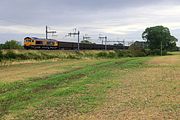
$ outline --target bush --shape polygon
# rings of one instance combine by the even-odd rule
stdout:
[[[153,49],[155,50],[150,50],[150,55],[161,55],[161,50],[159,49]],[[167,51],[163,50],[162,53],[162,55],[167,55]]]
[[[81,59],[76,55],[69,55],[68,54],[67,59]]]
[[[75,51],[75,54],[79,56],[83,56],[83,53],[79,52],[80,51]]]
[[[134,57],[134,55],[133,51],[129,50],[125,50],[124,53],[124,57]]]
[[[4,47],[4,44],[0,44],[0,49],[1,51]]]
[[[117,55],[117,57],[124,57],[124,51],[120,50],[116,50],[115,52]]]
[[[28,54],[29,59],[35,59],[36,60],[43,59],[43,55],[36,53],[31,52],[29,53]]]
[[[87,57],[95,57],[93,53],[84,53],[84,56]]]
[[[147,56],[147,54],[143,46],[143,45],[134,44],[130,46],[129,49],[132,53],[133,55],[133,57],[140,57]]]
[[[3,49],[23,49],[23,45],[22,47],[17,41],[13,40],[9,41],[6,41],[4,45],[3,44]]]
[[[146,52],[141,50],[134,50],[132,51],[133,57],[142,57],[147,56]]]
[[[11,59],[24,60],[32,59],[35,60],[44,60],[56,58],[64,59],[62,58],[71,59],[77,59],[89,57],[90,58],[94,57],[101,58],[113,58],[130,57],[139,57],[146,56],[147,54],[145,50],[144,51],[138,50],[125,50],[107,51],[103,51],[99,52],[99,51],[94,53],[78,52],[74,52],[70,53],[68,52],[64,54],[61,52],[57,54],[56,52],[38,51],[28,51],[24,52],[15,50],[7,50],[7,52],[5,51],[3,55],[1,50],[0,53],[0,60],[4,59],[5,60]]]
[[[105,58],[109,55],[108,54],[107,52],[99,52],[98,54],[97,52],[97,57],[100,57]]]
[[[147,56],[151,54],[150,50],[151,51],[152,50],[148,49],[143,50],[145,51],[145,53]]]
[[[33,59],[37,60],[44,59],[51,59],[55,57],[57,58],[57,57],[50,54],[41,52],[42,53],[36,54],[38,53],[28,52],[30,53],[26,53],[18,54],[18,59],[26,60],[27,59]]]
[[[133,55],[131,51],[129,50],[117,50],[115,51],[117,55],[117,57],[121,58],[119,57],[133,57]]]
[[[1,49],[0,52],[0,62],[3,58],[3,53]]]
[[[7,53],[3,56],[7,59],[16,59],[18,56],[16,53],[10,50],[11,51],[7,51]]]
[[[116,58],[116,56],[117,56],[115,52],[109,52],[107,55],[108,58]]]
[[[22,54],[17,54],[17,58],[22,60],[26,60],[30,58],[29,57],[28,54],[24,53],[20,53]]]
[[[101,52],[97,54],[97,57],[108,58],[114,58],[129,57],[139,57],[146,56],[146,55],[145,51],[135,50],[117,50],[114,52]]]

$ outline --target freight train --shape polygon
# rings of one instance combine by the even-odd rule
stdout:
[[[64,42],[52,39],[45,39],[33,37],[28,37],[24,38],[24,48],[27,49],[38,49],[55,50],[77,50],[78,47],[78,43],[72,42]],[[79,46],[80,50],[101,50],[105,49],[105,45],[99,44],[91,44],[79,43]],[[111,50],[124,49],[128,49],[128,47],[126,46],[121,45],[123,44],[119,44],[117,45],[108,45],[106,46],[107,50]]]

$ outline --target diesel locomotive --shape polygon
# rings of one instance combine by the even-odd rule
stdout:
[[[78,44],[78,43],[72,42],[65,42],[52,39],[45,39],[33,37],[28,37],[24,38],[24,48],[27,49],[37,49],[54,50],[77,50]],[[91,44],[79,43],[79,47],[81,51],[82,50],[103,50],[105,49],[105,45],[99,44]],[[107,50],[125,49],[129,49],[128,48],[127,46],[123,46],[122,44],[118,45],[106,45]]]

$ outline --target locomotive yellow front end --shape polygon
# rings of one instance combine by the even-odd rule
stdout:
[[[24,39],[24,48],[27,49],[48,49],[46,50],[53,49],[58,49],[59,45],[57,40],[49,39],[44,39],[33,37],[27,37],[25,38]]]
[[[27,37],[25,38],[24,39],[24,48],[27,49],[31,48],[31,46],[35,45],[35,40],[31,39],[33,38]]]

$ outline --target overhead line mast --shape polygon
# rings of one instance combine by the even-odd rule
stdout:
[[[83,37],[83,41],[86,40],[88,40],[92,38],[90,37],[89,37],[86,33]]]
[[[99,39],[102,40],[102,45],[104,40],[105,43],[105,50],[107,50],[107,36],[99,36]]]
[[[70,33],[72,32],[68,33],[68,36],[71,36],[69,37],[77,35],[78,37],[78,46],[77,50],[79,51],[80,49],[80,31],[76,32],[76,30],[75,28],[74,32]]]
[[[51,33],[53,34],[57,32],[56,31],[52,31],[48,30],[48,26],[46,26],[46,39],[48,39],[48,34]]]

